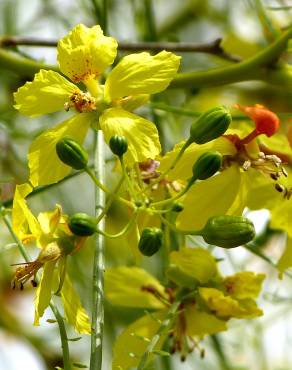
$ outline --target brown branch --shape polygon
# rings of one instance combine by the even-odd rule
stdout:
[[[241,60],[238,56],[232,55],[228,53],[223,49],[221,45],[222,40],[223,39],[219,38],[209,43],[205,43],[199,44],[188,42],[119,42],[119,50],[124,51],[142,51],[147,50],[156,51],[160,51],[164,50],[180,52],[196,52],[209,54],[218,56],[218,57],[234,62],[238,62]],[[57,41],[53,40],[46,40],[34,38],[16,37],[2,37],[0,40],[0,47],[26,46],[47,47],[57,47]]]

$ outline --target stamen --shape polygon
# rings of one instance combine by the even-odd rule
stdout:
[[[146,285],[148,286],[143,286],[142,285],[141,290],[152,294],[159,300],[164,304],[168,306],[170,305],[170,302],[154,287],[150,285]]]
[[[37,286],[37,284],[35,280],[35,276],[37,272],[42,266],[42,265],[44,265],[37,260],[32,262],[28,262],[23,266],[16,269],[14,278],[12,284],[13,289],[15,289],[18,283],[20,287],[20,290],[23,290],[24,286],[25,283],[33,277],[32,282],[33,287]]]
[[[64,104],[64,108],[67,112],[72,107],[76,109],[78,112],[82,113],[87,112],[91,112],[96,110],[96,102],[95,98],[91,96],[88,92],[85,93],[80,91],[76,91],[70,96],[70,100]]]

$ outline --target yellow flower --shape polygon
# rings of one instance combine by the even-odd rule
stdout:
[[[253,299],[258,295],[264,275],[247,272],[239,273],[223,279],[218,272],[215,260],[208,251],[200,248],[183,248],[170,254],[170,266],[167,272],[168,278],[172,281],[171,288],[163,286],[158,280],[142,269],[134,267],[121,267],[107,269],[105,273],[105,290],[106,298],[113,304],[128,307],[138,307],[156,311],[147,314],[128,326],[118,337],[114,345],[113,370],[121,369],[126,370],[137,366],[150,341],[157,332],[162,322],[166,317],[170,306],[181,296],[179,308],[171,323],[169,331],[163,332],[154,348],[154,352],[160,350],[168,336],[171,343],[170,352],[181,352],[182,359],[195,348],[199,348],[198,343],[204,336],[227,330],[227,321],[233,317],[237,318],[256,317],[262,313]],[[153,357],[152,353],[149,360]]]
[[[157,130],[154,124],[128,111],[137,108],[148,100],[149,95],[165,90],[174,77],[179,66],[180,58],[169,52],[163,51],[153,56],[146,52],[125,56],[110,72],[104,86],[98,84],[98,79],[113,62],[117,52],[117,43],[115,39],[105,36],[99,26],[88,28],[79,23],[69,34],[58,42],[58,60],[61,72],[69,78],[72,83],[57,72],[42,70],[36,74],[33,82],[28,82],[15,93],[15,108],[25,115],[34,117],[62,110],[74,109],[76,114],[55,127],[44,132],[31,145],[28,157],[30,172],[30,181],[34,187],[57,182],[68,174],[70,168],[62,163],[57,156],[55,150],[56,142],[65,136],[69,136],[82,143],[90,126],[99,127],[103,132],[107,143],[114,134],[124,135],[128,141],[128,150],[124,158],[128,165],[154,158],[158,155],[161,149]],[[87,88],[86,93],[73,83],[82,82]]]
[[[39,325],[39,319],[43,316],[45,309],[49,306],[53,292],[59,291],[63,304],[65,316],[68,322],[73,325],[76,331],[80,333],[89,334],[91,330],[89,318],[85,310],[82,306],[80,299],[73,287],[68,276],[65,275],[66,261],[66,257],[79,249],[83,244],[86,239],[73,236],[68,227],[66,220],[66,216],[62,214],[61,207],[57,205],[55,210],[51,212],[41,212],[36,219],[26,204],[25,197],[32,189],[29,184],[23,184],[16,187],[15,195],[13,205],[13,228],[15,233],[23,243],[34,241],[41,250],[36,260],[21,264],[16,270],[13,283],[15,288],[18,284],[22,290],[27,281],[31,280],[33,286],[37,286],[35,301],[35,312],[34,325]],[[41,268],[43,269],[39,285],[35,282],[37,273]]]
[[[198,157],[206,151],[219,151],[223,157],[223,166],[218,174],[204,181],[195,183],[181,200],[184,206],[183,210],[178,216],[176,221],[177,227],[183,230],[199,230],[204,226],[210,217],[222,215],[241,215],[245,207],[252,209],[259,209],[266,208],[272,211],[272,224],[288,232],[291,226],[286,215],[292,211],[291,203],[284,195],[289,192],[289,186],[285,177],[286,173],[281,160],[282,156],[275,148],[274,141],[279,142],[276,137],[280,136],[283,143],[288,142],[284,135],[278,134],[269,138],[260,138],[261,142],[257,142],[254,136],[260,134],[255,130],[250,133],[244,126],[243,131],[236,129],[230,129],[227,134],[211,142],[201,145],[193,143],[189,146],[176,166],[167,174],[170,181],[176,180],[185,183],[192,175],[192,167]],[[179,152],[184,142],[176,145],[173,150],[163,157],[159,168],[162,173],[168,168]],[[287,143],[284,150],[292,150]],[[279,186],[283,188],[283,194],[279,194]],[[272,142],[271,149],[265,145]],[[242,132],[246,136],[241,139]],[[283,207],[288,210],[283,213]],[[265,144],[263,147],[262,140]],[[280,202],[281,206],[277,207]]]

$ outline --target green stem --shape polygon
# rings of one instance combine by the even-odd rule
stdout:
[[[97,234],[93,264],[92,298],[92,329],[91,340],[90,363],[90,370],[101,370],[102,368],[103,328],[104,330],[104,277],[103,275],[105,266],[104,257],[104,236],[100,234]],[[99,129],[95,136],[94,167],[95,177],[104,183],[105,172],[104,169],[104,142],[102,133]],[[105,194],[100,187],[97,186],[95,196],[95,212],[97,217],[99,216],[105,205]],[[99,221],[100,230],[104,231],[105,222],[104,218]]]
[[[123,229],[119,232],[115,234],[110,234],[102,230],[98,229],[96,229],[96,232],[106,237],[113,239],[118,238],[122,236],[127,233],[136,220],[138,215],[138,211],[140,209],[137,209],[137,211],[132,215],[130,220]]]
[[[269,69],[270,72],[262,71],[263,67],[267,67],[276,62],[279,57],[284,51],[286,49],[288,40],[292,37],[292,27],[291,27],[272,43],[254,56],[236,64],[230,66],[199,72],[182,73],[177,75],[170,85],[171,88],[194,87],[202,87],[215,86],[250,80],[265,80],[269,79],[269,75],[273,76],[273,70]]]
[[[124,179],[124,176],[122,176],[119,182],[111,195],[109,200],[108,201],[105,207],[98,217],[97,216],[96,223],[99,224],[99,223],[107,213],[110,208],[112,204],[115,199],[115,195],[114,197],[113,194],[118,194],[118,192],[123,183]]]
[[[58,182],[53,184],[42,186],[39,187],[34,189],[26,198],[27,199],[45,191],[46,191],[49,189],[56,187],[65,182],[71,179],[84,173],[86,171],[82,170],[81,171],[75,172],[69,175]],[[2,202],[2,205],[7,208],[8,207],[10,207],[13,203],[13,198],[7,200]]]
[[[34,75],[36,73],[41,69],[51,70],[58,71],[58,67],[51,65],[47,65],[43,63],[32,60],[27,58],[21,57],[18,55],[9,51],[9,52],[0,47],[0,68],[9,70],[15,72],[21,76],[25,76],[29,77]]]
[[[170,198],[160,201],[152,203],[151,206],[159,207],[164,206],[168,204],[172,203],[183,196],[189,189],[193,184],[194,184],[195,180],[193,177],[187,184],[184,189],[175,196],[171,198]]]
[[[153,337],[146,350],[142,356],[140,361],[137,367],[137,370],[141,370],[145,369],[146,366],[150,355],[153,351],[158,343],[162,335],[165,334],[171,325],[179,308],[181,301],[177,301],[172,304],[164,320],[161,324],[157,332]]]
[[[70,355],[68,343],[68,339],[64,322],[63,318],[58,309],[54,304],[52,300],[50,303],[50,307],[57,321],[59,329],[62,349],[64,370],[71,370]],[[20,252],[26,262],[31,262],[31,259],[25,248],[14,232],[9,217],[5,213],[5,209],[1,208],[1,213],[3,220],[13,239],[17,245]]]
[[[64,370],[71,370],[70,356],[68,343],[68,339],[66,330],[63,318],[59,311],[53,302],[51,300],[50,307],[57,321],[59,327],[59,331],[61,340],[61,343],[63,355],[63,360]]]
[[[122,168],[123,174],[126,180],[128,187],[129,192],[131,196],[132,196],[135,201],[137,200],[136,197],[136,193],[130,178],[129,177],[124,161],[123,156],[121,156],[120,158],[119,156],[120,163]]]
[[[135,207],[131,204],[133,203],[121,197],[116,194],[112,193],[107,187],[105,187],[90,168],[86,168],[85,171],[91,178],[99,190],[111,196],[117,200],[131,208]]]
[[[210,336],[213,346],[216,352],[221,365],[221,369],[224,370],[231,370],[232,368],[228,363],[228,362],[221,344],[219,339],[217,335],[214,335]]]
[[[272,43],[254,56],[243,61],[231,65],[198,72],[181,73],[176,76],[170,85],[170,88],[203,87],[218,86],[226,84],[251,80],[255,80],[267,82],[275,85],[288,86],[292,84],[291,72],[282,67],[272,68],[268,68],[273,65],[285,50],[288,42],[292,35],[292,28],[290,28]],[[0,48],[0,68],[10,70],[22,76],[30,77],[37,73],[41,68],[46,69],[58,70],[57,66],[52,66],[44,64],[28,59],[24,58]]]
[[[262,2],[262,0],[254,0],[254,5],[263,29],[265,35],[267,39],[267,41],[275,40],[279,35],[280,34],[279,29],[277,29],[274,25],[272,21],[267,14],[265,7]]]

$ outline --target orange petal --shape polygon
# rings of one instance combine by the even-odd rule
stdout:
[[[258,134],[264,134],[269,137],[275,134],[278,130],[280,126],[280,121],[277,115],[273,112],[261,105],[257,104],[254,106],[242,106],[236,103],[235,108],[242,110],[243,112],[255,122],[256,126],[256,130]]]

